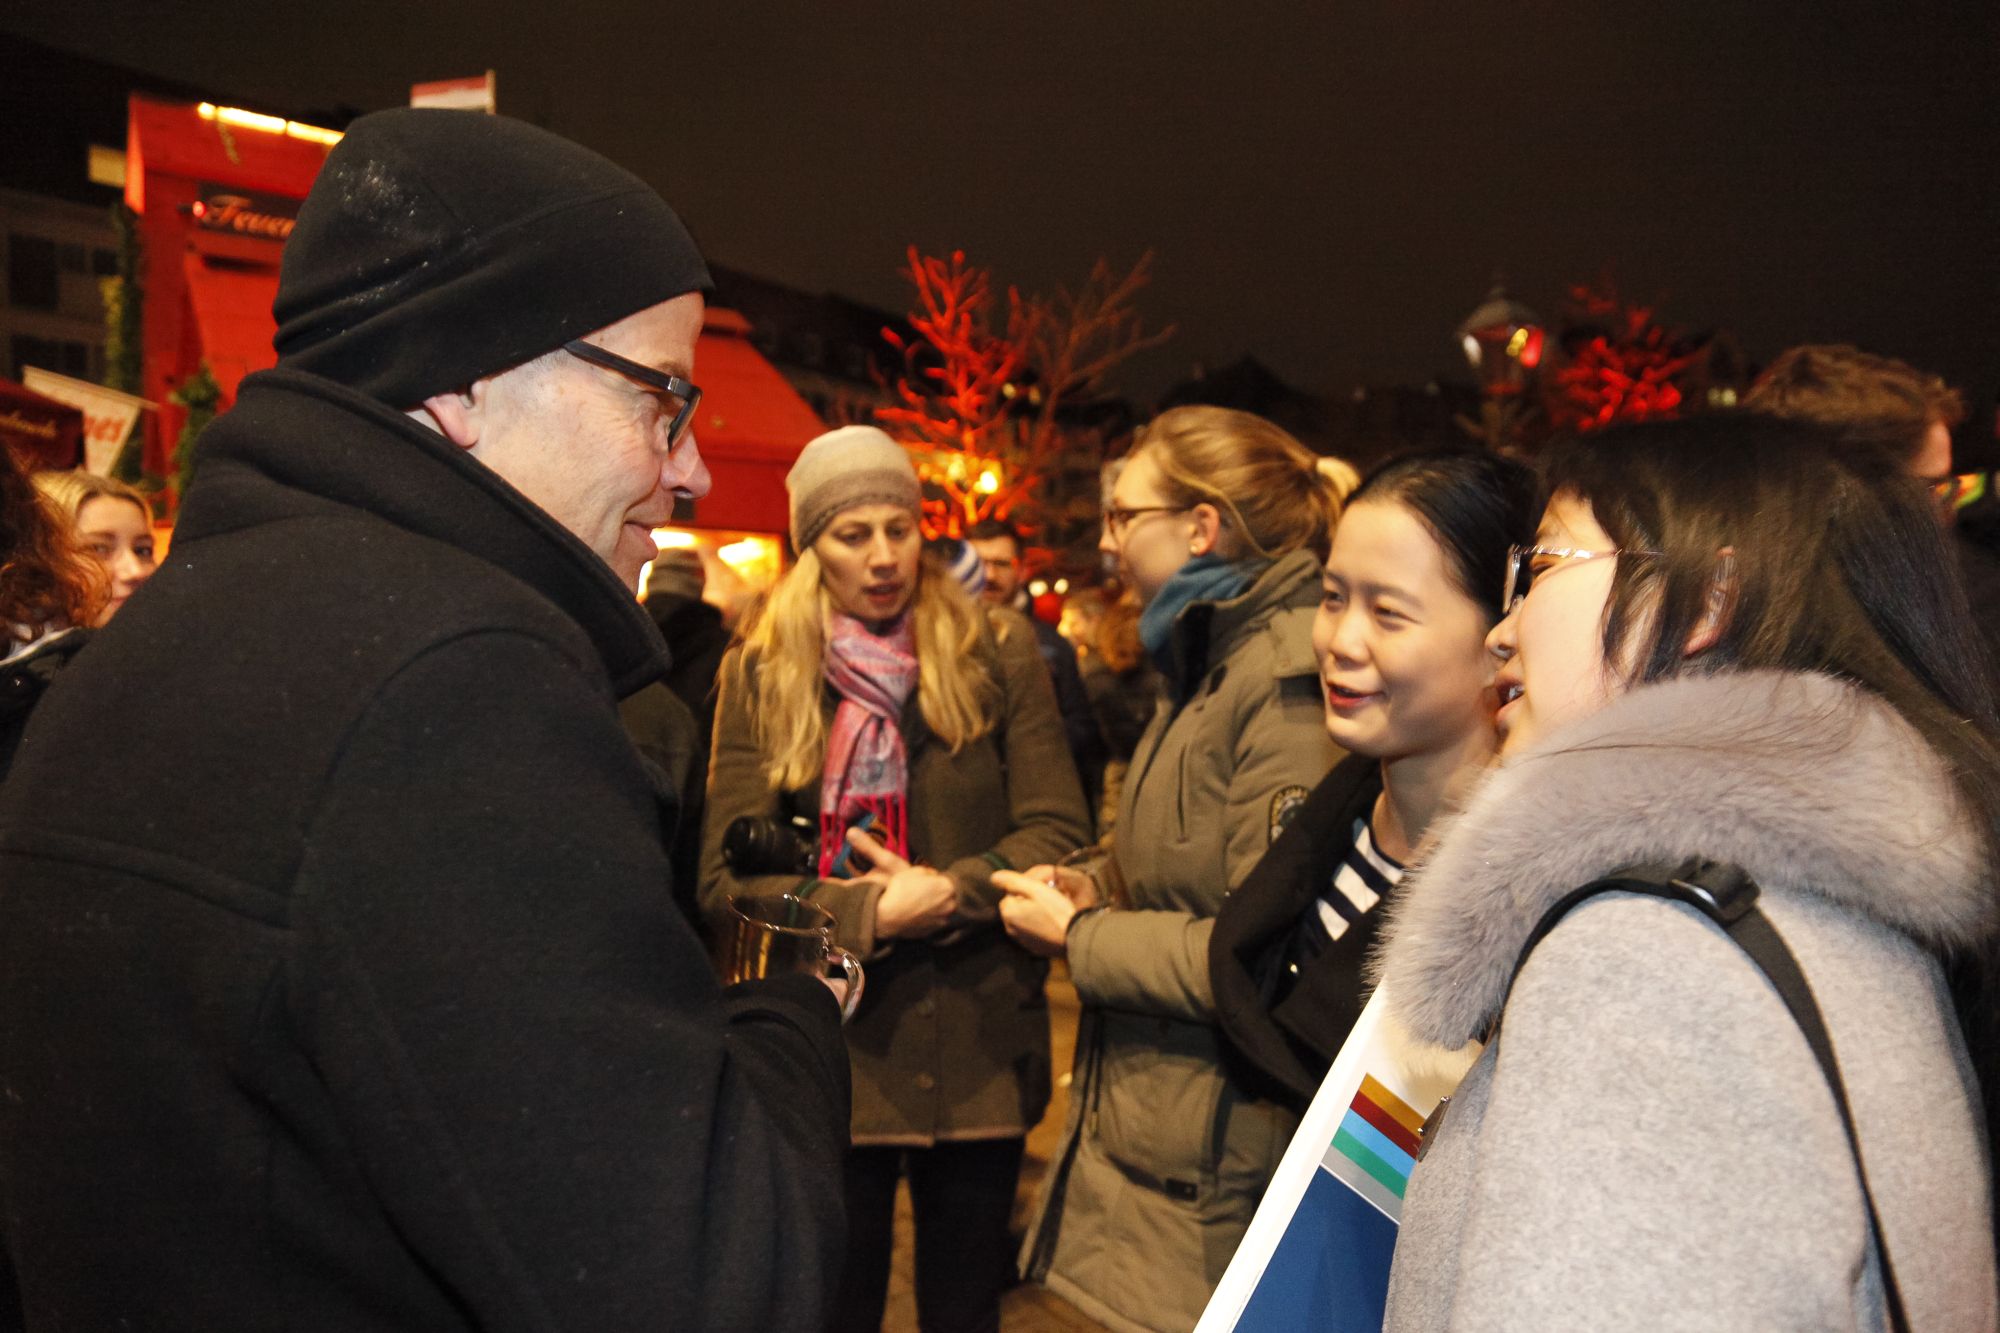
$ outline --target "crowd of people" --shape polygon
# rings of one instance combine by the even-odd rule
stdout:
[[[2000,734],[1983,549],[1953,526],[1955,394],[1906,365],[1831,346],[1778,357],[1742,408],[1559,441],[1537,467],[1479,450],[1404,453],[1359,476],[1250,413],[1190,405],[1159,414],[1107,472],[1100,548],[1117,575],[1083,658],[1022,597],[1026,540],[1003,522],[926,549],[921,486],[905,449],[873,426],[815,438],[788,474],[790,568],[733,627],[701,599],[700,563],[656,550],[652,532],[711,486],[695,433],[706,265],[656,192],[581,146],[503,117],[396,110],[362,117],[330,155],[284,252],[274,370],[254,375],[208,432],[163,565],[145,497],[111,481],[0,467],[0,1328],[879,1329],[900,1185],[912,1200],[918,1324],[937,1333],[997,1329],[1006,1287],[1036,1281],[1113,1330],[1188,1330],[1203,1313],[1319,1086],[1378,986],[1398,1028],[1439,1052],[1484,1045],[1421,1145],[1387,1282],[1384,1328],[1995,1328],[1993,1083],[2000,1064]],[[704,951],[749,898],[822,908],[866,976],[796,972],[722,985]],[[1067,1074],[1067,1117],[1023,1236],[1009,1229],[1028,1135]],[[1072,1069],[1052,1069],[1047,987],[1059,959],[1083,1006]]]

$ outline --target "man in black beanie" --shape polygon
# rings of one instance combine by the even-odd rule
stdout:
[[[706,270],[686,231],[652,189],[595,154],[519,122],[455,111],[390,111],[362,118],[330,156],[288,243],[277,302],[279,367],[245,379],[237,405],[209,428],[167,565],[46,696],[0,797],[0,1222],[18,1293],[0,1292],[0,1328],[561,1330],[817,1328],[837,1268],[848,1068],[830,990],[804,974],[720,991],[673,899],[665,843],[677,811],[619,728],[617,700],[664,674],[667,652],[631,590],[676,499],[708,488],[691,427]]]

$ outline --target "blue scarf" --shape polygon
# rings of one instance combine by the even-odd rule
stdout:
[[[1233,563],[1210,553],[1192,558],[1176,572],[1145,607],[1139,622],[1139,637],[1158,669],[1171,680],[1173,676],[1173,628],[1184,609],[1197,602],[1218,602],[1232,599],[1247,590],[1269,562],[1257,558]]]

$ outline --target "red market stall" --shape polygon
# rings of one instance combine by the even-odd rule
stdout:
[[[129,103],[127,202],[139,216],[146,275],[143,396],[162,405],[147,423],[145,467],[156,474],[172,473],[171,452],[187,414],[167,397],[206,361],[221,391],[220,411],[229,408],[244,375],[275,363],[273,307],[283,246],[304,197],[339,135],[332,131],[227,107],[167,102],[136,94]],[[809,406],[747,339],[751,326],[733,310],[710,309],[696,349],[695,379],[704,389],[694,434],[716,483],[710,495],[677,513],[676,527],[707,530],[725,552],[758,547],[760,566],[773,560],[789,517],[783,479],[802,446],[824,428]]]
[[[803,446],[826,428],[807,403],[748,340],[752,328],[740,313],[722,308],[709,308],[697,346],[694,378],[704,391],[692,431],[714,482],[710,495],[694,503],[688,523],[698,527],[781,533],[788,528],[788,502],[783,480]]]
[[[297,208],[339,135],[323,129],[227,107],[166,101],[135,93],[128,102],[126,202],[139,217],[139,238],[145,258],[144,352],[141,396],[162,406],[146,424],[144,467],[155,474],[171,474],[171,450],[186,416],[168,397],[206,360],[222,392],[220,408],[230,405],[243,375],[273,363],[271,310],[284,238],[290,233]]]

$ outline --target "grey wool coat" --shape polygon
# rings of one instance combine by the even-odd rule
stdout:
[[[1979,1095],[1932,947],[1963,942],[1991,928],[1985,852],[1934,754],[1880,698],[1823,676],[1741,672],[1639,687],[1510,760],[1489,777],[1402,885],[1379,968],[1394,1014],[1417,1036],[1453,1048],[1505,1021],[1460,1088],[1409,1188],[1389,1298],[1389,1329],[1883,1329],[1881,1278],[1851,1152],[1822,1073],[1776,992],[1729,937],[1691,908],[1652,897],[1607,893],[1576,908],[1535,950],[1500,1012],[1515,957],[1544,910],[1569,891],[1623,865],[1698,855],[1742,865],[1763,887],[1762,908],[1804,970],[1836,1050],[1911,1327],[1924,1330],[1993,1330],[1997,1317],[1989,1167],[1976,1111]]]
[[[1050,1092],[1049,1026],[1044,986],[1048,965],[1012,943],[1000,927],[991,871],[1057,861],[1087,840],[1088,815],[1047,672],[1033,636],[1014,617],[1015,633],[984,630],[973,656],[998,685],[997,726],[955,754],[929,731],[913,691],[900,721],[908,759],[910,860],[937,866],[957,882],[959,903],[951,926],[926,940],[882,940],[875,935],[875,907],[881,891],[873,886],[772,875],[738,877],[722,859],[721,837],[731,821],[742,815],[805,815],[817,826],[820,787],[780,792],[770,787],[732,661],[723,667],[704,826],[701,906],[713,920],[731,895],[803,892],[838,918],[838,941],[864,958],[867,976],[862,1000],[846,1031],[853,1078],[853,1142],[920,1147],[942,1141],[1022,1136],[1042,1117]],[[829,686],[821,702],[829,729],[838,702]]]
[[[1296,552],[1273,563],[1250,589],[1233,600],[1190,606],[1177,624],[1171,691],[1139,744],[1121,797],[1113,856],[1097,876],[1121,897],[1121,906],[1076,917],[1067,938],[1069,971],[1085,1008],[1078,1040],[1068,1122],[1023,1254],[1023,1268],[1098,1322],[1117,1330],[1191,1328],[1244,1232],[1295,1123],[1288,1111],[1249,1096],[1223,1073],[1208,965],[1209,941],[1224,895],[1244,880],[1298,806],[1340,755],[1327,736],[1310,635],[1319,592],[1319,564],[1310,552]]]

